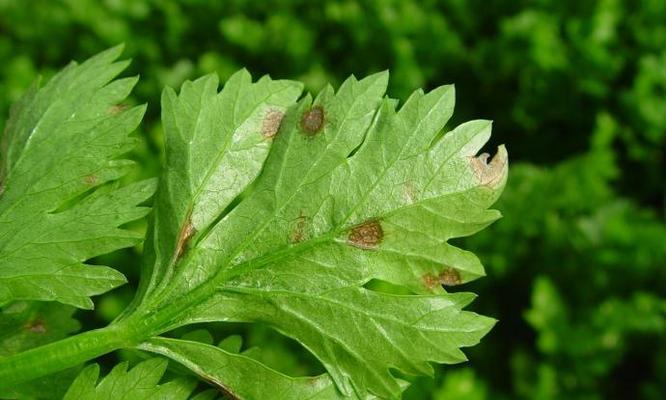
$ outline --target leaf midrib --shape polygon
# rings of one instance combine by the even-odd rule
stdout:
[[[224,283],[240,275],[276,262],[294,257],[321,244],[329,243],[347,231],[350,227],[341,227],[326,234],[295,244],[290,244],[268,254],[239,263],[228,268],[220,268],[219,272],[196,288],[181,296],[175,301],[165,303],[164,301],[168,296],[169,291],[159,295],[154,304],[168,304],[153,315],[156,330],[149,335],[157,335],[179,325],[183,318],[183,314],[194,307],[199,306],[224,287]],[[420,203],[413,203],[396,209],[386,214],[385,218],[409,208],[417,207]],[[448,193],[444,196],[459,194],[463,191]],[[234,289],[243,290],[236,287]]]

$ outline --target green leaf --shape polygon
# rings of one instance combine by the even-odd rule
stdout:
[[[218,347],[228,352],[233,353],[240,353],[243,342],[242,336],[238,335],[231,335],[226,337],[218,343]]]
[[[83,308],[93,308],[90,296],[105,292],[126,282],[123,275],[109,267],[85,265],[84,260],[124,247],[132,246],[141,240],[140,235],[117,227],[146,215],[148,208],[136,206],[153,194],[155,182],[151,180],[120,187],[113,182],[128,172],[133,162],[117,158],[133,147],[137,140],[127,136],[138,126],[146,106],[125,108],[119,104],[127,97],[138,78],[112,79],[128,65],[127,61],[115,62],[123,48],[117,47],[99,54],[80,65],[72,63],[40,89],[34,88],[13,108],[0,143],[0,306],[14,300],[53,300]]]
[[[193,397],[192,398],[191,400],[212,400],[221,399],[221,398],[218,391],[214,389],[210,389],[200,393]]]
[[[269,397],[276,400],[285,399],[345,399],[337,390],[333,382],[327,374],[314,377],[305,377],[293,378],[282,374],[249,357],[229,352],[217,347],[198,342],[177,339],[153,338],[141,344],[140,349],[163,355],[179,362],[190,369],[205,380],[233,398],[248,399],[259,399]]]
[[[115,366],[111,372],[98,383],[99,367],[96,363],[86,367],[74,381],[65,395],[64,400],[114,400],[118,399],[139,400],[170,400],[187,399],[196,385],[194,381],[181,378],[159,385],[161,379],[167,367],[168,362],[163,359],[153,358],[140,363],[128,371],[128,363],[124,362]]]
[[[346,388],[342,385],[360,383],[382,398],[394,396],[402,390],[399,382],[389,374],[388,367],[400,368],[403,373],[432,375],[433,371],[428,361],[443,363],[457,363],[467,360],[458,348],[475,345],[493,326],[495,320],[460,310],[476,297],[469,293],[434,295],[402,296],[379,293],[360,288],[350,288],[330,290],[323,293],[313,293],[279,290],[228,289],[205,304],[206,311],[195,309],[196,322],[222,320],[267,322],[286,334],[294,337],[319,358],[333,378],[337,378],[341,391],[347,389],[349,396],[355,390],[360,399],[367,393],[350,386]],[[353,373],[352,382],[344,380],[344,373]]]
[[[134,317],[154,321],[156,334],[186,324],[215,321],[263,322],[301,343],[321,361],[342,396],[364,398],[373,395],[383,398],[398,398],[403,388],[390,369],[409,374],[432,374],[430,362],[455,363],[466,360],[459,348],[476,344],[495,322],[491,319],[461,310],[475,298],[469,293],[447,294],[441,285],[459,285],[484,275],[480,261],[472,254],[447,243],[449,239],[471,235],[499,218],[499,212],[488,209],[504,188],[508,167],[507,154],[503,146],[489,163],[489,154],[476,155],[490,137],[489,121],[470,121],[443,135],[442,130],[453,112],[454,90],[447,85],[426,93],[418,90],[396,111],[397,101],[383,97],[389,74],[381,73],[359,80],[350,77],[336,93],[328,86],[314,100],[308,95],[289,108],[295,94],[280,105],[288,107],[277,134],[261,142],[261,129],[270,114],[257,111],[253,117],[237,120],[222,131],[235,133],[235,142],[250,141],[239,153],[219,144],[214,151],[204,151],[196,144],[220,132],[211,126],[224,110],[244,109],[247,101],[273,95],[271,90],[264,96],[224,97],[216,111],[208,111],[228,89],[233,91],[241,78],[237,75],[216,95],[217,81],[209,77],[183,86],[180,96],[166,91],[163,117],[167,136],[167,167],[157,204],[148,271],[152,273],[135,305]],[[233,184],[216,184],[217,190],[192,190],[191,182],[203,182],[194,188],[207,187],[201,176],[210,176],[227,156],[237,160],[225,165],[224,176],[233,177]],[[408,288],[414,295],[390,295],[365,288],[374,279]],[[260,110],[269,108],[259,101],[249,109]],[[264,379],[263,371],[245,379]],[[256,142],[272,147],[258,152]],[[201,132],[202,137],[192,140],[191,132]]]

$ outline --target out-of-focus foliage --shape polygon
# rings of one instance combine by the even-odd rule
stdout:
[[[501,322],[496,329],[503,332],[488,338],[478,357],[485,357],[484,351],[498,351],[498,356],[506,359],[511,389],[524,398],[600,398],[629,397],[657,399],[663,397],[666,380],[664,371],[666,328],[666,225],[654,210],[618,196],[613,184],[621,170],[610,146],[618,128],[607,115],[599,115],[588,153],[568,159],[551,168],[525,164],[513,168],[510,184],[499,206],[506,218],[484,237],[468,239],[467,246],[481,250],[481,257],[493,266],[498,279],[484,290],[496,291],[498,304],[486,299],[487,307],[495,310]]]
[[[148,101],[146,141],[134,154],[145,166],[144,175],[156,176],[163,141],[158,116],[159,94],[163,85],[178,86],[185,79],[216,71],[223,80],[243,65],[254,74],[303,80],[312,91],[329,81],[339,84],[350,72],[360,76],[388,68],[393,73],[389,94],[403,98],[415,88],[455,83],[458,91],[455,123],[475,117],[495,119],[495,143],[505,142],[515,162],[505,192],[498,206],[506,218],[463,245],[481,255],[490,277],[461,288],[482,294],[474,309],[501,320],[488,337],[470,353],[471,363],[462,369],[447,368],[440,381],[416,380],[406,398],[634,398],[659,399],[666,396],[666,207],[664,150],[666,146],[666,3],[662,0],[578,0],[496,1],[474,0],[314,1],[94,0],[0,0],[0,113],[7,116],[7,109],[40,73],[47,77],[71,59],[82,59],[120,42],[126,42],[126,54],[135,59],[130,72],[142,75],[131,105]],[[88,326],[113,318],[130,298],[127,287],[100,299],[94,319],[81,321]],[[236,330],[268,354],[285,354],[281,349],[292,344],[240,327]],[[285,371],[317,372],[321,369],[307,355],[298,360],[276,357],[271,367]],[[136,283],[137,250],[117,253],[99,263],[125,266],[123,272]],[[211,332],[218,339],[235,332]]]

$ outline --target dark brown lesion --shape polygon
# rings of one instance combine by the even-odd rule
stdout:
[[[314,106],[308,110],[303,113],[300,123],[301,129],[305,135],[310,136],[314,136],[319,133],[322,129],[325,123],[325,112],[322,106]]]
[[[276,136],[280,128],[282,121],[284,117],[284,112],[276,109],[270,109],[266,114],[263,120],[261,130],[261,134],[266,138],[272,138]]]
[[[29,321],[24,327],[27,331],[38,334],[42,334],[46,333],[47,330],[44,322],[42,318],[38,317],[33,320]]]
[[[382,226],[379,220],[374,219],[366,221],[352,228],[348,235],[347,242],[352,246],[363,249],[373,249],[377,248],[383,239],[384,233]]]
[[[296,220],[296,222],[291,238],[291,243],[298,243],[304,241],[304,234],[307,221],[308,218],[305,215],[304,216],[302,210]]]

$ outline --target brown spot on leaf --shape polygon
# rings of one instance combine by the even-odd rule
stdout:
[[[299,216],[296,221],[296,225],[292,234],[291,241],[293,243],[298,243],[304,240],[304,234],[305,226],[307,221],[307,217],[301,212]]]
[[[425,287],[431,290],[435,288],[440,285],[449,286],[453,286],[458,285],[462,283],[462,279],[460,273],[455,269],[451,267],[446,267],[439,275],[435,275],[431,273],[428,273],[422,276],[423,282]]]
[[[284,113],[281,111],[276,109],[272,109],[267,112],[262,123],[261,133],[264,137],[268,138],[272,138],[276,136],[279,130],[282,121],[284,117]]]
[[[115,104],[110,107],[109,112],[114,115],[118,114],[127,109],[128,107],[127,105],[123,104]]]
[[[98,181],[98,180],[97,176],[93,175],[88,175],[84,177],[84,183],[88,185],[95,185]]]
[[[196,233],[196,230],[192,224],[189,218],[182,227],[179,233],[178,239],[176,247],[176,260],[182,257],[187,247],[188,240]]]
[[[431,290],[438,286],[440,284],[439,279],[438,277],[430,273],[423,275],[423,282],[425,287]]]
[[[447,267],[440,273],[439,277],[439,281],[442,285],[449,286],[453,286],[461,284],[462,280],[459,271],[451,267]]]
[[[301,128],[304,133],[308,136],[313,136],[320,132],[324,125],[325,121],[325,113],[323,107],[319,106],[314,106],[308,110],[303,113],[300,123]]]
[[[40,334],[46,333],[46,327],[43,320],[40,318],[38,318],[34,320],[29,322],[25,325],[25,329],[33,333]]]
[[[356,226],[349,232],[348,239],[348,243],[353,246],[363,249],[374,249],[380,244],[383,238],[384,234],[382,227],[379,221],[373,219]]]
[[[496,155],[495,155],[488,164],[489,154],[487,153],[483,153],[479,156],[470,158],[470,164],[475,175],[481,185],[493,187],[498,185],[504,178],[507,171],[508,156],[504,147],[500,146]]]

